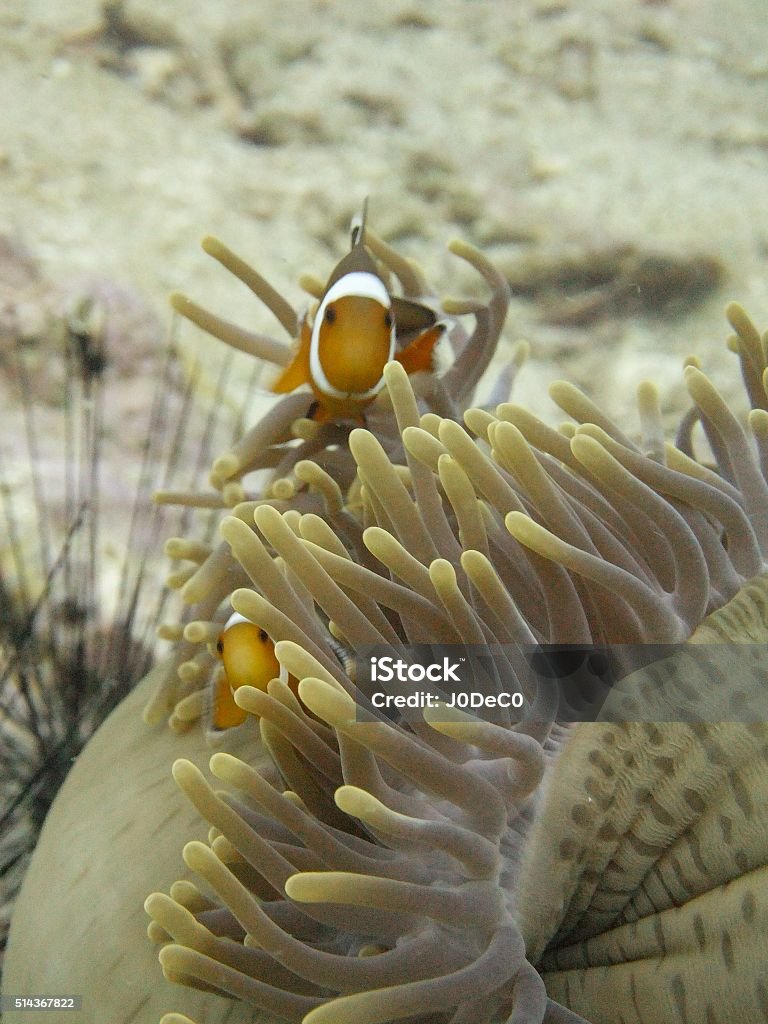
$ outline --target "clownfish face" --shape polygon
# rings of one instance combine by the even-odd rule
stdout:
[[[375,261],[365,245],[365,207],[362,218],[353,227],[351,249],[332,272],[312,323],[303,321],[293,358],[270,388],[275,393],[288,393],[308,383],[316,399],[308,415],[319,422],[348,419],[364,422],[364,411],[382,389],[384,366],[394,358],[410,373],[434,370],[434,349],[445,328],[429,307],[413,300],[392,296],[378,273]],[[410,338],[408,346],[397,350],[396,312],[402,319],[401,330]]]
[[[233,696],[235,690],[244,685],[251,685],[266,692],[269,681],[280,676],[281,668],[274,651],[274,644],[265,631],[238,613],[234,613],[228,620],[216,643],[217,652],[223,664],[223,671],[216,674],[210,701],[209,720],[212,729],[219,731],[242,724],[248,716],[235,702]]]
[[[391,298],[382,280],[369,271],[353,271],[345,274],[328,288],[319,305],[311,331],[309,367],[313,389],[322,397],[351,400],[364,403],[373,399],[383,386],[383,369],[395,353],[395,325]]]

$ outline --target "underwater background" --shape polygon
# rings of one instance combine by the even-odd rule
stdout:
[[[568,377],[621,422],[641,378],[657,382],[666,421],[674,423],[688,403],[678,370],[687,354],[700,356],[727,396],[738,393],[732,355],[724,350],[722,306],[736,298],[760,326],[768,322],[768,21],[763,0],[665,0],[393,3],[100,0],[6,0],[0,12],[0,297],[0,626],[4,744],[0,756],[0,939],[4,940],[16,888],[51,797],[90,731],[146,669],[157,646],[152,629],[162,617],[163,538],[181,527],[148,509],[151,489],[201,480],[213,453],[269,402],[247,357],[230,358],[203,332],[172,320],[166,295],[177,288],[237,323],[274,334],[272,316],[199,250],[199,237],[212,231],[299,303],[298,275],[306,270],[323,277],[345,249],[350,217],[368,195],[371,226],[454,294],[471,292],[476,282],[444,249],[455,235],[478,245],[506,275],[513,295],[505,333],[486,391],[518,338],[530,341],[533,353],[515,385],[515,399],[554,423],[559,416],[545,393],[552,378]],[[181,347],[171,364],[165,357],[170,336]]]

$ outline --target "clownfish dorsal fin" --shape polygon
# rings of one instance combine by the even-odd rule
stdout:
[[[351,237],[350,248],[353,249],[358,245],[365,245],[365,230],[367,218],[368,202],[367,195],[363,201],[361,212],[359,215],[355,215],[352,219],[351,226]]]
[[[341,259],[332,272],[327,281],[325,291],[347,274],[357,272],[369,273],[382,280],[375,261],[365,245],[365,230],[368,200],[365,198],[361,213],[353,218],[351,229],[351,247],[349,252]]]

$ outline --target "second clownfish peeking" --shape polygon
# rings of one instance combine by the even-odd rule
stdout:
[[[239,687],[250,686],[267,693],[269,683],[276,679],[288,684],[299,703],[304,706],[298,694],[299,680],[282,667],[275,653],[275,644],[266,631],[241,614],[234,612],[225,623],[216,643],[216,653],[222,664],[220,669],[213,673],[207,694],[206,723],[209,733],[216,734],[241,725],[248,719],[249,713],[239,706],[233,698]],[[343,644],[329,636],[328,644],[346,673],[353,677],[353,656]]]
[[[244,724],[249,714],[234,701],[234,692],[242,686],[249,685],[266,692],[270,680],[282,678],[292,681],[283,671],[275,654],[274,643],[264,630],[240,614],[234,612],[227,621],[217,641],[216,649],[223,666],[222,670],[214,673],[209,696],[207,719],[209,729],[218,732]]]
[[[308,383],[317,399],[308,415],[319,422],[348,419],[364,422],[363,412],[383,388],[383,369],[391,359],[400,362],[409,374],[434,369],[435,347],[446,327],[430,308],[414,301],[391,295],[365,242],[365,206],[363,214],[352,230],[351,250],[335,267],[328,280],[313,319],[306,317],[301,324],[298,347],[292,360],[271,387],[274,393],[288,393]],[[403,338],[411,339],[401,348]]]

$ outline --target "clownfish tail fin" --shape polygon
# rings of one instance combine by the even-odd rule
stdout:
[[[368,204],[368,197],[366,196],[363,201],[361,212],[352,218],[351,227],[351,248],[355,248],[358,245],[364,243]]]

